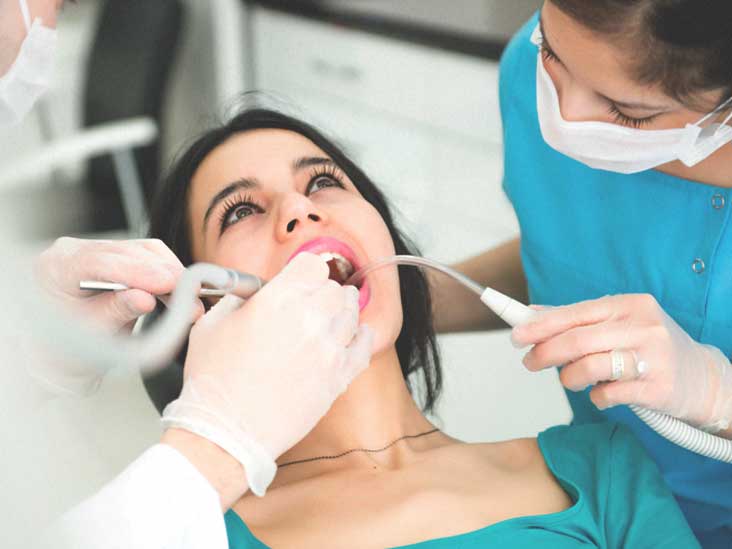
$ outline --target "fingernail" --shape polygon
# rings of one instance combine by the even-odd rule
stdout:
[[[527,369],[531,370],[531,364],[533,360],[533,356],[532,356],[531,352],[529,352],[523,357],[522,362]]]

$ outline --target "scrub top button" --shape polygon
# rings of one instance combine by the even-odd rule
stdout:
[[[724,195],[720,194],[721,193],[717,193],[713,195],[711,202],[714,209],[719,210],[725,207],[726,201]]]
[[[705,264],[703,260],[699,258],[697,258],[693,261],[692,265],[692,269],[696,274],[700,274],[704,272],[705,270]]]

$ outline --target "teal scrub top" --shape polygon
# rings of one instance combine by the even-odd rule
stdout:
[[[521,255],[532,303],[550,305],[570,304],[611,294],[652,293],[666,312],[695,340],[719,347],[729,357],[732,353],[732,238],[730,189],[700,184],[651,170],[629,175],[593,169],[554,150],[543,141],[538,122],[536,100],[537,47],[529,38],[538,21],[538,13],[514,37],[501,59],[500,96],[505,145],[504,188],[516,212],[521,230]],[[590,402],[587,391],[567,393],[576,424],[612,420],[628,425],[658,465],[704,547],[732,549],[732,465],[692,454],[657,435],[623,405],[600,413]]]
[[[618,424],[603,423],[578,426],[556,426],[538,435],[538,444],[549,469],[573,501],[573,506],[561,512],[545,515],[514,518],[463,534],[424,541],[393,549],[483,549],[487,547],[510,549],[545,547],[560,549],[587,547],[648,549],[695,549],[699,545],[656,466],[631,432]],[[256,538],[237,514],[230,510],[225,516],[230,549],[270,549]],[[359,547],[358,540],[354,540],[352,547]]]

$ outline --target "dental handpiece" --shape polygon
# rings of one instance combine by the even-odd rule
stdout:
[[[395,265],[406,265],[432,269],[447,275],[477,294],[482,302],[508,324],[512,327],[530,321],[538,312],[500,292],[489,287],[485,288],[466,276],[453,269],[435,261],[420,257],[408,255],[396,255],[370,263],[349,277],[345,284],[356,285],[363,281],[366,275],[380,268]]]
[[[226,284],[216,288],[200,288],[198,292],[198,297],[222,297],[228,294],[232,294],[245,299],[250,297],[262,288],[266,282],[254,275],[237,271],[233,269],[220,268],[229,275]],[[109,282],[93,280],[82,280],[79,284],[79,290],[96,291],[122,291],[130,289],[127,285]]]

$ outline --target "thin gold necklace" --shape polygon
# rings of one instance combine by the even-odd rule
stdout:
[[[398,442],[405,439],[413,439],[428,435],[438,431],[439,431],[438,427],[433,429],[416,435],[406,435],[398,438],[382,448],[376,449],[357,448],[348,450],[339,454],[327,456],[321,456],[291,461],[278,465],[278,468],[282,468],[291,465],[325,459],[336,459],[354,452],[360,452],[375,453],[383,451],[389,448]]]

